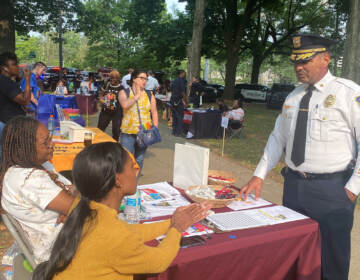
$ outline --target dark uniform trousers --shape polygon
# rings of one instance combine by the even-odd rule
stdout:
[[[307,216],[315,220],[319,223],[322,242],[321,241],[322,251],[322,280],[347,280],[349,271],[351,243],[351,230],[353,225],[354,209],[356,202],[352,203],[347,196],[344,188],[351,175],[345,172],[330,178],[319,178],[309,179],[302,177],[294,172],[284,168],[283,170],[284,182],[283,205]]]
[[[109,124],[111,120],[112,122],[112,136],[117,142],[119,141],[121,124],[122,122],[122,111],[121,109],[111,110],[106,110],[102,109],[99,116],[98,123],[98,128],[104,131],[107,127]]]
[[[184,106],[182,101],[181,100],[177,106],[173,105],[172,111],[172,115],[173,121],[172,119],[172,124],[173,132],[172,130],[173,135],[175,135],[180,136],[183,132],[184,111]]]

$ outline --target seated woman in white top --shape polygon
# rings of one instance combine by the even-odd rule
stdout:
[[[61,221],[68,213],[73,203],[74,199],[71,193],[72,187],[71,182],[64,177],[54,171],[45,169],[43,165],[52,158],[54,147],[51,137],[46,127],[37,120],[27,117],[19,117],[11,120],[7,123],[2,132],[2,166],[0,174],[0,187],[1,205],[3,209],[17,220],[28,237],[29,242],[32,247],[36,262],[39,263],[48,259],[50,254],[52,245],[62,227]]]
[[[244,110],[239,106],[239,102],[238,100],[234,100],[233,103],[233,109],[227,112],[226,115],[229,119],[230,120],[242,122],[244,118]]]

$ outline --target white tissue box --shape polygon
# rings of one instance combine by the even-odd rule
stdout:
[[[83,142],[85,133],[91,133],[92,135],[92,139],[94,139],[94,134],[92,131],[88,130],[76,123],[72,121],[60,121],[60,133],[62,137],[69,140],[73,142]]]

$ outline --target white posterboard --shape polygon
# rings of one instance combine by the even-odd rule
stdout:
[[[228,128],[229,118],[225,117],[222,117],[221,123],[221,127],[226,128],[224,129]]]
[[[209,156],[210,152],[208,148],[204,148],[196,145],[192,145],[186,144],[185,145],[176,143],[175,146],[174,169],[173,174],[173,182],[174,186],[184,189],[188,188],[189,186],[200,185],[207,185],[208,183]]]

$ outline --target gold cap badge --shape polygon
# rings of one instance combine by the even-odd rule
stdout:
[[[301,38],[300,36],[297,36],[293,37],[293,48],[296,49],[300,48],[301,44]]]

